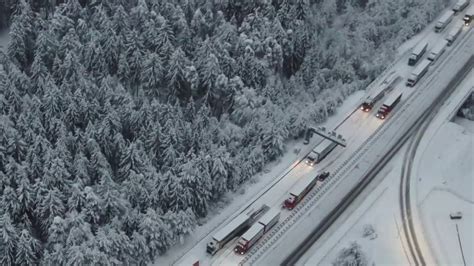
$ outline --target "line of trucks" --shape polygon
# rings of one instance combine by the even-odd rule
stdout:
[[[420,79],[428,72],[429,66],[435,62],[445,51],[447,47],[452,45],[462,31],[464,25],[467,26],[472,22],[474,15],[474,5],[471,5],[463,18],[465,24],[458,24],[454,25],[445,38],[445,40],[439,41],[429,52],[428,56],[417,65],[418,62],[428,50],[428,42],[424,41],[417,44],[413,49],[408,59],[408,66],[416,66],[407,79],[406,86],[411,87],[415,86]],[[391,76],[386,80],[374,91],[368,95],[359,108],[365,112],[370,112],[377,101],[378,101],[393,90],[400,77],[393,78],[393,74],[391,79]],[[460,0],[453,6],[452,10],[446,11],[437,21],[434,28],[435,32],[442,32],[452,20],[456,12],[460,12],[469,6],[469,0]],[[384,102],[376,113],[376,117],[384,120],[387,116],[401,100],[402,96],[402,92],[393,92]]]
[[[249,251],[258,241],[278,223],[281,212],[275,208],[271,208],[264,204],[258,210],[240,214],[214,234],[211,240],[206,247],[207,254],[214,255],[228,243],[236,237],[240,235],[234,250],[236,254],[242,255]],[[312,188],[316,185],[317,181],[323,181],[331,174],[328,172],[324,172],[315,176],[306,178],[300,182],[290,190],[290,197],[283,202],[282,208],[292,210],[308,193]]]

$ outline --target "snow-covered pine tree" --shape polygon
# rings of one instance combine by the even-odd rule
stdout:
[[[33,265],[37,264],[37,258],[41,248],[38,240],[32,237],[29,231],[24,228],[20,233],[18,239],[17,247],[16,251],[15,264],[20,265]]]
[[[0,264],[5,265],[14,265],[16,260],[17,249],[19,238],[19,234],[18,236],[17,230],[12,222],[9,213],[4,213],[0,218],[0,250],[3,252],[0,252]]]

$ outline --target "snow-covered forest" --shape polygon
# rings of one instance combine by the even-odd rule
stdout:
[[[169,0],[111,0],[23,1],[1,0],[0,5],[0,28],[10,27],[10,44],[0,55],[0,264],[89,265],[141,264],[159,260],[159,255],[185,238],[226,191],[234,190],[285,151],[285,139],[301,137],[306,125],[324,121],[350,92],[362,89],[394,59],[398,45],[423,28],[445,5],[447,0]]]

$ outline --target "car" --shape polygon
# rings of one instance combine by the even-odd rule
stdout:
[[[450,214],[450,218],[453,219],[461,219],[462,217],[462,212],[458,211],[457,212],[453,212]]]
[[[324,172],[320,174],[319,174],[317,178],[318,178],[319,181],[323,181],[331,174],[328,172]]]

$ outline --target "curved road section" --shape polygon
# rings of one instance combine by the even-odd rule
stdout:
[[[426,263],[418,241],[413,220],[411,206],[410,179],[412,175],[413,162],[415,157],[418,146],[428,126],[440,109],[441,105],[458,85],[462,82],[473,67],[473,57],[472,57],[457,74],[452,78],[445,91],[446,91],[445,95],[439,95],[442,97],[427,115],[421,119],[422,123],[415,135],[410,142],[408,149],[403,162],[400,186],[399,202],[403,224],[403,230],[408,243],[409,250],[415,265],[426,265]]]

